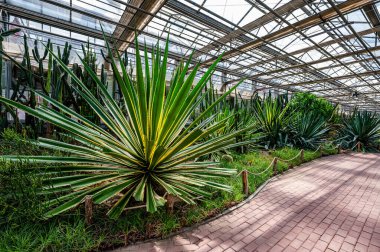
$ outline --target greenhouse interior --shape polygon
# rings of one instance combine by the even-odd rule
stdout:
[[[0,52],[0,251],[140,251],[380,251],[380,1],[366,0],[0,0],[1,13]]]

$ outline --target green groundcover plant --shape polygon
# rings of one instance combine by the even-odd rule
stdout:
[[[106,41],[112,69],[123,96],[120,104],[108,93],[106,86],[86,62],[82,60],[83,67],[96,84],[100,93],[101,101],[95,97],[82,81],[49,49],[51,54],[66,73],[71,77],[73,90],[87,102],[89,106],[105,125],[106,130],[63,104],[36,90],[30,90],[45,101],[34,109],[10,100],[0,97],[0,102],[12,106],[62,129],[70,140],[65,142],[40,137],[36,143],[40,147],[68,154],[45,156],[2,156],[6,161],[25,160],[33,162],[51,164],[40,173],[51,177],[45,184],[43,194],[58,195],[44,205],[50,209],[45,215],[45,219],[73,208],[81,203],[86,195],[92,195],[94,203],[99,204],[108,202],[112,205],[107,214],[112,218],[117,218],[129,203],[145,202],[147,211],[154,212],[165,203],[165,194],[171,194],[190,204],[195,204],[194,197],[212,195],[207,188],[230,190],[229,186],[215,182],[215,178],[232,175],[236,171],[228,168],[220,168],[216,162],[194,162],[196,158],[218,150],[237,146],[245,143],[236,143],[234,137],[252,128],[248,127],[200,141],[225,126],[226,119],[214,122],[215,115],[205,118],[214,107],[235,89],[236,85],[210,105],[187,126],[191,114],[204,98],[202,90],[211,77],[220,58],[207,70],[197,83],[193,86],[199,63],[188,74],[191,58],[184,64],[180,64],[175,72],[168,91],[166,91],[166,76],[169,44],[167,40],[163,54],[158,46],[151,55],[150,65],[147,49],[143,50],[144,57],[140,57],[140,50],[136,38],[136,80],[132,79],[118,53],[112,50]]]

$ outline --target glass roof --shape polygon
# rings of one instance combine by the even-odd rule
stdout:
[[[30,40],[38,39],[44,41],[50,38],[55,44],[62,45],[68,40],[76,49],[80,50],[80,44],[88,41],[98,54],[104,45],[101,34],[101,27],[117,40],[130,45],[127,50],[133,56],[134,51],[130,38],[121,31],[131,30],[135,27],[140,33],[138,41],[151,47],[157,43],[162,45],[170,32],[170,42],[171,71],[178,61],[189,57],[194,48],[194,63],[200,62],[202,66],[201,74],[221,53],[225,53],[213,78],[215,86],[219,89],[224,85],[229,87],[244,79],[238,91],[247,98],[255,92],[263,93],[275,90],[280,93],[303,91],[311,92],[337,103],[352,107],[357,105],[365,109],[379,110],[380,72],[380,5],[379,1],[359,0],[328,0],[324,1],[282,0],[172,0],[163,1],[129,0],[0,0],[2,9],[8,13],[8,19],[3,24],[21,27]],[[20,42],[20,33],[12,40]],[[360,93],[356,99],[352,98],[355,92]]]

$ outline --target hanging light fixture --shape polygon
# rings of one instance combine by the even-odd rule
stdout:
[[[356,90],[352,95],[353,98],[356,99],[358,98],[359,94]]]

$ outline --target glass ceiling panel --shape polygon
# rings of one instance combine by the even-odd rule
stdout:
[[[42,0],[7,0],[6,3],[15,6],[24,8],[28,10],[66,21],[67,21],[90,28],[95,29],[100,31],[101,29],[99,20],[97,18],[82,14],[78,11],[83,11],[95,16],[114,21],[119,21],[122,13],[124,12],[121,4],[115,5],[114,1],[110,0],[61,0],[55,1],[59,4],[62,4],[64,7],[45,2]],[[116,26],[111,24],[103,23],[103,26],[106,32],[112,33]]]
[[[209,10],[210,10],[222,16],[226,19],[233,23],[237,23],[238,22],[242,19],[245,14],[244,9],[249,8],[250,8],[251,4],[244,0],[227,0],[223,1],[217,0],[207,0],[204,4],[203,6]]]

